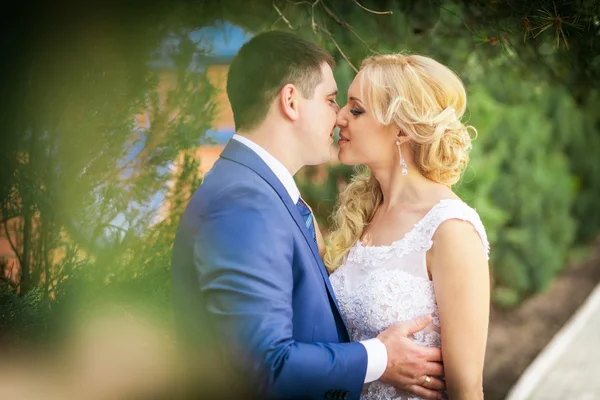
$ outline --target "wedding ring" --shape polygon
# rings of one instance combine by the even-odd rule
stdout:
[[[428,387],[428,385],[429,385],[431,381],[431,377],[430,376],[426,376],[425,379],[425,381],[423,385],[424,387]]]

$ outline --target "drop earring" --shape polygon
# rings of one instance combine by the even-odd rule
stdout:
[[[402,169],[402,175],[406,175],[408,174],[407,165],[404,160],[402,154],[400,141],[398,140],[397,139],[396,144],[398,148],[400,163],[400,165]]]

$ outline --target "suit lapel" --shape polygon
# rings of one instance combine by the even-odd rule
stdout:
[[[311,236],[296,206],[292,201],[287,191],[281,182],[264,161],[253,151],[243,144],[235,140],[230,140],[223,151],[221,157],[243,165],[253,170],[273,188],[285,205],[304,237],[310,248],[326,287],[339,315],[341,315],[326,269],[319,254],[317,245]]]

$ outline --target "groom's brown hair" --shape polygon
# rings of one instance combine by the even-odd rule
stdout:
[[[280,31],[269,31],[256,36],[242,46],[230,65],[227,81],[227,92],[234,116],[236,130],[247,130],[252,129],[259,125],[265,118],[272,102],[282,88],[287,84],[294,84],[305,98],[310,99],[314,94],[315,87],[322,81],[321,67],[324,62],[334,68],[334,61],[331,55],[321,47],[294,34]]]

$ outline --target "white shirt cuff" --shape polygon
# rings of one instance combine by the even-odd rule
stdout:
[[[364,384],[378,380],[382,376],[386,369],[388,359],[387,350],[384,344],[377,338],[371,339],[359,342],[366,348],[368,358],[367,363],[367,369]]]

